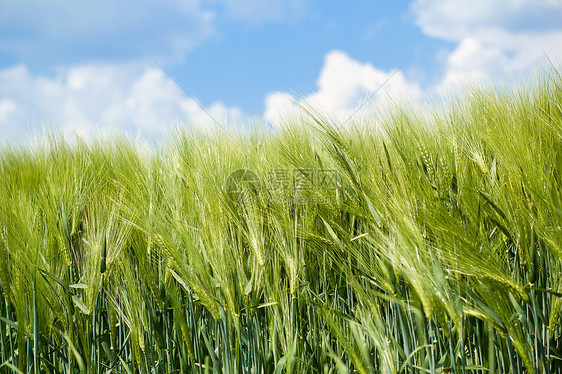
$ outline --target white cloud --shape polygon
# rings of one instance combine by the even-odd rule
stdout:
[[[447,59],[447,69],[443,81],[443,85],[461,85],[467,81],[488,82],[495,80],[501,80],[513,75],[517,76],[525,73],[541,64],[546,65],[546,57],[555,56],[558,51],[553,47],[562,45],[562,31],[539,34],[509,34],[502,30],[497,30],[488,30],[487,36],[476,35],[463,38]]]
[[[24,65],[0,70],[0,128],[3,134],[14,140],[27,134],[21,132],[22,127],[27,132],[38,131],[37,127],[45,123],[68,134],[74,133],[86,138],[91,138],[118,127],[150,137],[162,135],[171,127],[187,120],[200,129],[209,130],[217,126],[205,111],[209,112],[224,128],[233,122],[232,118],[243,118],[240,109],[227,107],[221,103],[215,103],[203,110],[190,98],[161,70],[149,69],[142,71],[133,70],[126,66],[91,65],[75,66],[55,77],[33,76]]]
[[[166,0],[155,2],[147,0],[124,1],[101,0],[93,2],[79,2],[60,0],[32,2],[2,1],[2,12],[0,12],[0,52],[24,61],[41,58],[43,62],[68,65],[85,61],[118,61],[138,59],[147,49],[162,59],[181,59],[192,49],[206,40],[216,32],[213,21],[213,13],[204,9],[199,1]]]
[[[43,64],[69,66],[86,62],[131,61],[146,58],[146,50],[150,52],[166,63],[182,61],[187,53],[219,33],[215,21],[217,15],[235,18],[251,24],[259,24],[272,21],[287,21],[303,15],[308,1],[297,0],[162,0],[157,2],[150,0],[101,0],[88,2],[59,0],[27,2],[0,0],[0,52],[18,61],[32,61],[40,58]],[[222,5],[222,9],[217,9],[216,4]]]
[[[416,0],[412,5],[412,9],[416,17],[416,23],[426,35],[452,41],[458,41],[469,35],[488,29],[500,28],[512,32],[520,32],[543,31],[550,29],[559,29],[562,16],[562,2],[558,0],[474,0],[470,1],[464,0]]]
[[[3,100],[0,100],[0,121],[3,121],[7,119],[16,112],[18,108],[16,103],[13,100],[7,99]]]
[[[264,119],[278,128],[285,126],[294,118],[302,114],[295,103],[295,99],[290,94],[281,92],[274,92],[267,95],[265,99],[265,106]]]
[[[327,108],[334,108],[338,110],[347,110],[352,109],[369,94],[380,88],[382,93],[395,99],[406,98],[414,99],[419,97],[421,92],[419,86],[408,82],[402,72],[397,72],[391,79],[387,81],[392,73],[379,70],[369,63],[362,63],[351,58],[345,53],[341,51],[331,51],[325,57],[325,62],[317,83],[320,90],[306,99],[311,104]]]
[[[419,80],[408,80],[401,71],[390,79],[362,112],[357,114],[355,119],[389,103],[388,98],[397,101],[402,98],[414,103],[428,99],[439,101],[438,97],[452,89],[464,88],[468,84],[506,83],[512,81],[518,81],[542,66],[548,66],[547,58],[552,58],[555,62],[561,60],[562,32],[562,0],[500,0],[496,1],[482,0],[415,0],[412,5],[417,24],[426,35],[456,43],[452,51],[442,56],[445,69],[441,81],[431,87],[427,87],[422,91]],[[277,127],[291,124],[291,120],[304,114],[300,105],[343,123],[358,105],[385,82],[393,72],[381,70],[370,64],[356,61],[342,51],[331,51],[325,57],[325,62],[317,81],[317,91],[303,98],[296,98],[287,93],[275,92],[266,96],[264,118]]]
[[[342,51],[333,50],[326,55],[324,65],[317,81],[318,91],[301,99],[298,103],[319,113],[334,117],[338,120],[345,120],[367,98],[380,88],[379,92],[369,101],[369,105],[380,104],[389,98],[395,101],[408,100],[415,100],[421,97],[422,93],[418,84],[408,81],[400,70],[391,77],[392,71],[382,71],[368,63],[364,63],[354,60]],[[302,115],[302,112],[291,95],[282,93],[274,93],[267,96],[265,104],[265,118],[275,126],[280,127],[292,117]]]
[[[417,0],[411,5],[416,18],[416,22],[425,34],[457,43],[456,47],[445,59],[445,71],[443,81],[436,89],[440,90],[466,84],[467,82],[486,83],[493,81],[505,81],[535,69],[542,64],[546,66],[546,58],[559,58],[562,41],[562,2],[558,0],[500,0],[496,1],[480,0],[469,1],[459,0]]]

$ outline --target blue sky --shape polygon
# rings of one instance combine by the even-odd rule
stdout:
[[[206,110],[226,128],[241,127],[256,119],[275,128],[286,124],[298,111],[295,102],[312,106],[337,118],[348,114],[392,75],[382,90],[369,101],[366,111],[373,110],[387,99],[415,102],[444,95],[450,90],[476,82],[486,84],[522,80],[548,65],[547,56],[559,66],[562,44],[562,0],[416,0],[412,1],[258,0],[209,0],[119,1],[101,0],[94,2],[0,0],[0,139],[12,142],[28,139],[45,127],[89,138],[119,128],[151,139],[165,135],[180,122],[204,129],[214,126]],[[203,109],[150,59],[150,53],[205,107]],[[408,62],[399,72],[393,73],[408,57]]]

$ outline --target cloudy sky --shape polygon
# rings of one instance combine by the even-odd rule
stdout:
[[[562,0],[418,0],[410,1],[366,0],[140,0],[132,1],[0,0],[0,141],[19,142],[48,129],[61,129],[64,133],[90,137],[118,128],[149,138],[159,138],[179,123],[205,129],[221,126],[230,131],[259,121],[277,129],[297,108],[296,103],[308,105],[335,116],[350,113],[376,90],[366,107],[373,108],[387,99],[421,101],[475,81],[486,84],[519,80],[534,74],[551,63],[560,67],[562,44]],[[153,58],[167,70],[187,92],[183,91]]]

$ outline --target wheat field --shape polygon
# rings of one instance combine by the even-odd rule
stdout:
[[[545,71],[537,82],[509,90],[472,90],[445,109],[428,114],[399,108],[387,112],[380,121],[344,126],[310,110],[296,125],[279,131],[257,130],[231,136],[178,131],[157,147],[145,147],[125,137],[72,144],[55,135],[40,145],[4,147],[0,155],[0,372],[26,373],[562,373],[562,77],[557,71]]]

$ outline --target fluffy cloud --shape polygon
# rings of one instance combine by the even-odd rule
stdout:
[[[331,51],[325,57],[325,62],[317,82],[319,88],[318,92],[310,96],[305,100],[311,104],[326,108],[334,108],[338,110],[346,110],[354,108],[363,99],[369,94],[380,88],[382,92],[391,97],[397,99],[401,97],[416,98],[420,96],[420,89],[416,84],[412,84],[407,81],[402,72],[398,72],[387,82],[392,72],[387,72],[377,69],[369,63],[362,63],[354,60],[342,51]]]
[[[2,1],[2,12],[0,12],[0,52],[17,60],[31,61],[41,59],[42,63],[71,64],[110,58],[115,61],[131,60],[144,56],[146,49],[163,59],[179,59],[184,57],[186,53],[210,37],[215,32],[212,13],[202,8],[200,1],[165,0],[157,2],[146,0],[124,1],[101,0],[93,2],[77,2],[61,0],[32,2]]]
[[[461,0],[416,0],[412,6],[417,25],[428,35],[456,43],[456,48],[446,57],[444,78],[440,89],[447,87],[464,84],[468,81],[484,82],[520,74],[545,62],[546,57],[558,58],[562,41],[562,2],[555,0],[500,0],[496,1],[480,0],[469,1]]]
[[[190,98],[161,70],[149,69],[138,72],[124,66],[107,66],[85,65],[74,67],[56,77],[33,76],[25,66],[17,66],[0,70],[0,127],[2,134],[10,139],[18,139],[44,125],[62,130],[67,134],[75,134],[87,138],[96,136],[114,127],[124,128],[133,133],[137,132],[145,136],[159,136],[171,127],[187,119],[194,126],[204,130],[217,130],[213,117],[224,127],[243,116],[238,108],[231,108],[219,103],[214,103],[208,108],[202,109],[194,100]]]
[[[421,97],[421,90],[418,84],[408,81],[402,72],[383,71],[368,63],[362,63],[353,59],[343,52],[335,50],[328,53],[325,57],[325,61],[317,82],[318,90],[314,93],[299,100],[286,93],[272,93],[266,97],[265,105],[266,109],[264,117],[276,127],[282,126],[295,116],[302,115],[301,105],[323,114],[332,116],[339,120],[345,120],[367,98],[380,88],[380,92],[368,103],[372,105],[388,98],[398,102],[402,99],[415,100]]]
[[[402,72],[395,74],[369,103],[366,112],[373,112],[373,106],[383,107],[387,98],[396,101],[402,98],[414,103],[420,99],[431,99],[428,95],[439,96],[451,89],[462,88],[471,83],[481,84],[491,82],[509,81],[513,77],[519,79],[527,73],[535,71],[541,64],[546,65],[546,57],[560,62],[560,47],[562,43],[562,2],[558,0],[500,0],[496,1],[482,0],[414,0],[412,8],[417,24],[426,35],[456,43],[456,47],[443,58],[445,69],[442,80],[434,86],[421,88],[419,82],[408,80]],[[391,75],[392,71],[383,71],[370,64],[356,61],[342,51],[332,51],[326,55],[325,62],[317,82],[318,90],[303,98],[296,98],[287,93],[275,92],[267,96],[265,102],[265,119],[277,127],[290,124],[291,120],[304,114],[302,107],[333,117],[336,121],[344,122],[363,100],[377,90]]]
[[[541,63],[545,63],[548,56],[556,56],[557,51],[553,47],[562,45],[562,32],[553,32],[538,34],[510,34],[501,29],[487,30],[486,36],[477,33],[473,36],[468,36],[462,39],[454,50],[447,58],[447,70],[443,80],[445,85],[457,85],[462,84],[468,80],[474,80],[487,82],[495,78],[505,78],[511,75],[519,75]]]
[[[0,0],[0,53],[16,61],[36,61],[40,59],[42,64],[70,65],[96,61],[130,61],[145,58],[147,50],[165,62],[180,61],[192,50],[218,33],[215,20],[217,15],[239,19],[247,23],[256,24],[272,21],[284,21],[293,19],[303,14],[306,6],[306,0],[162,0],[157,2],[149,0],[124,1],[100,0],[91,2],[59,0],[27,2]]]
[[[297,106],[294,98],[289,93],[274,92],[266,96],[265,101],[265,109],[264,116],[265,120],[277,127],[281,127],[286,124],[292,119],[301,113]]]
[[[500,28],[512,32],[536,32],[551,29],[560,29],[560,20],[562,16],[562,3],[558,0],[497,0],[493,1],[485,0],[417,0],[411,5],[416,17],[416,23],[426,35],[452,41],[458,41],[469,35],[488,29]]]
[[[17,111],[17,105],[14,101],[9,99],[5,99],[0,101],[0,121],[4,121],[7,119]]]

